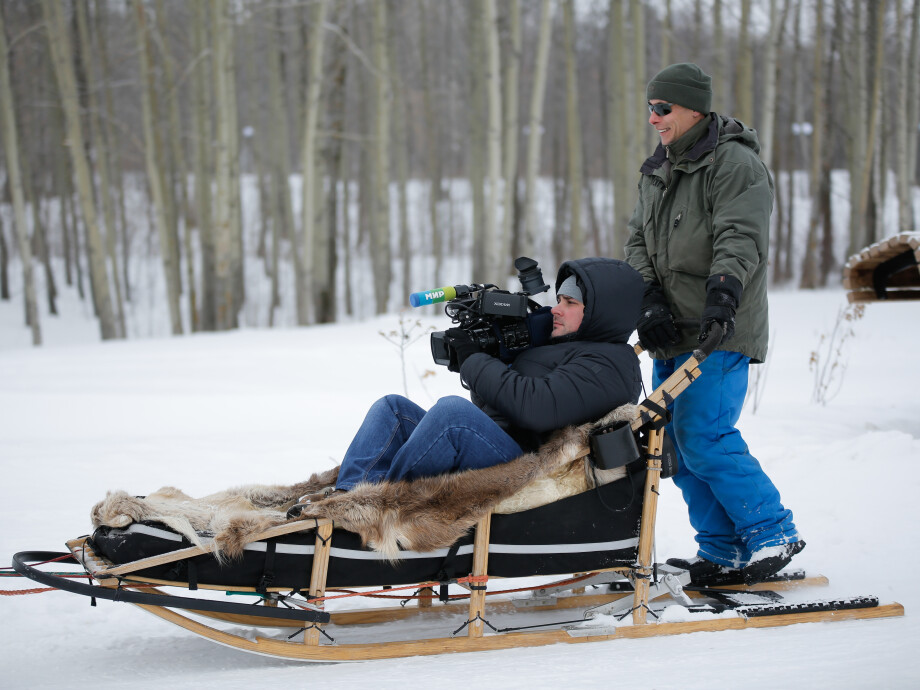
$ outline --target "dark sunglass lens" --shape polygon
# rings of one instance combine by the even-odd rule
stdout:
[[[670,103],[658,103],[654,104],[648,103],[649,111],[655,113],[660,117],[664,117],[672,112],[672,108]]]

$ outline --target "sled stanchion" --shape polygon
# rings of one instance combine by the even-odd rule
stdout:
[[[652,558],[661,468],[662,429],[652,429],[649,434],[647,467],[637,560],[637,566],[634,573],[633,623],[638,624],[646,624],[647,618],[650,580],[652,573]]]
[[[482,582],[477,582],[476,579],[483,578],[487,576],[491,520],[491,512],[477,523],[474,542],[473,569],[472,574],[475,581],[470,585],[471,591],[469,606],[469,615],[468,638],[479,638],[483,636],[483,617],[485,610],[486,585]]]
[[[418,606],[421,608],[429,608],[433,606],[434,592],[433,587],[424,587],[419,590]]]
[[[333,528],[331,521],[319,525],[317,528],[309,592],[309,600],[322,597],[325,593]],[[304,644],[310,646],[318,646],[320,641],[320,634],[323,632],[318,625],[313,625],[304,632]],[[324,607],[323,603],[319,603],[320,608]]]

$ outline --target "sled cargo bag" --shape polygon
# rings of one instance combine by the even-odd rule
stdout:
[[[628,465],[626,478],[539,507],[512,514],[492,514],[487,574],[497,577],[516,577],[563,574],[632,565],[636,560],[645,474],[643,461]],[[222,565],[209,553],[131,573],[133,579],[147,579],[221,587],[252,587],[259,591],[266,589],[308,589],[316,538],[313,530],[306,530],[246,545],[243,557]],[[390,563],[380,553],[362,546],[358,535],[336,527],[332,534],[326,587],[376,587],[430,581],[445,581],[470,574],[473,560],[473,530],[451,546],[431,552],[402,551],[398,562]],[[160,523],[142,522],[123,528],[99,527],[89,539],[91,549],[118,565],[192,546],[186,538]],[[212,535],[202,534],[204,541]]]

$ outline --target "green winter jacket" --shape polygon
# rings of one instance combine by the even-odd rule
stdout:
[[[640,169],[639,198],[629,225],[630,232],[626,247],[626,261],[641,273],[647,283],[660,283],[676,318],[700,318],[705,302],[707,277],[714,275],[731,275],[740,281],[744,289],[736,316],[735,336],[718,348],[748,355],[754,363],[764,361],[768,340],[767,269],[770,218],[773,200],[773,179],[758,155],[760,149],[756,132],[739,121],[712,113],[677,142],[670,147],[660,145]],[[656,358],[665,359],[694,350],[699,336],[698,329],[686,329],[680,343],[663,351],[652,352]]]

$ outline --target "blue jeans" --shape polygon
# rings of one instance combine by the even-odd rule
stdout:
[[[428,412],[403,396],[388,395],[373,404],[344,456],[336,485],[338,489],[349,490],[361,482],[399,481],[487,467],[507,462],[521,455],[522,451],[516,442],[487,415],[467,399],[456,396],[441,397]]]
[[[697,531],[698,555],[717,564],[735,568],[743,567],[757,549],[799,541],[791,511],[782,507],[779,492],[753,456],[735,426],[738,420],[747,390],[749,358],[735,352],[715,351],[701,365],[701,376],[676,398],[671,408],[673,418],[667,429],[678,451],[680,468],[674,479],[688,506],[690,524]],[[654,361],[653,384],[656,388],[691,356],[687,353],[672,359]]]

